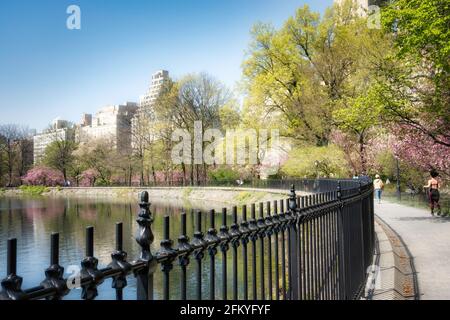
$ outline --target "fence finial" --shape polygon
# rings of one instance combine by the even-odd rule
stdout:
[[[144,261],[149,261],[153,259],[153,256],[150,250],[150,247],[154,240],[154,236],[151,227],[153,220],[152,214],[150,210],[151,205],[149,201],[149,193],[145,191],[140,194],[140,201],[139,205],[140,209],[137,221],[139,227],[136,238],[137,243],[141,246],[141,254],[140,258]]]
[[[139,226],[136,237],[135,239],[141,248],[140,261],[146,263],[146,268],[136,273],[137,281],[137,296],[138,300],[153,300],[153,274],[155,271],[157,266],[157,262],[150,250],[151,245],[154,240],[154,236],[151,227],[153,220],[152,214],[150,208],[149,196],[148,192],[145,191],[140,194],[140,201],[139,205],[140,209],[138,219],[136,220]]]

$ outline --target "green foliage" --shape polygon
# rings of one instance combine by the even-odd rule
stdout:
[[[47,146],[43,160],[43,164],[47,165],[49,167],[60,171],[63,175],[65,180],[67,180],[68,173],[72,166],[74,162],[75,158],[73,153],[77,149],[77,145],[75,142],[68,140],[56,140]]]
[[[78,166],[80,171],[83,169],[94,169],[100,175],[96,180],[96,186],[103,186],[110,185],[113,172],[118,168],[115,167],[119,164],[128,164],[124,158],[119,156],[114,147],[113,143],[105,139],[96,139],[82,145],[74,152],[75,157],[76,160],[73,167]]]
[[[392,182],[397,182],[397,160],[391,151],[387,150],[386,151],[380,152],[375,159],[374,168],[370,173],[373,177],[376,174],[380,174],[384,180],[388,179]],[[426,173],[412,166],[408,163],[401,161],[399,162],[400,176],[400,181],[402,189],[414,187],[420,191],[426,180]],[[395,189],[394,185],[391,187]]]
[[[240,192],[235,198],[235,202],[240,203],[247,203],[252,198],[254,194],[250,193],[252,192],[242,191],[244,192]]]
[[[244,75],[249,95],[247,103],[252,107],[261,109],[268,115],[277,115],[289,127],[281,134],[318,146],[328,145],[330,135],[334,126],[332,114],[333,110],[344,103],[346,98],[354,99],[355,109],[365,103],[363,95],[370,83],[368,79],[369,69],[385,53],[386,41],[381,31],[367,29],[367,21],[356,13],[356,4],[346,0],[343,5],[330,8],[323,17],[311,11],[307,5],[298,9],[295,15],[287,20],[282,28],[278,30],[268,24],[257,24],[252,31],[253,41],[250,50],[250,56],[244,63]],[[347,119],[352,127],[367,123],[366,119],[353,118]],[[355,115],[357,110],[351,114]]]
[[[208,174],[209,178],[212,182],[233,182],[240,178],[240,173],[228,167],[221,167],[219,168],[209,172]]]
[[[189,198],[193,190],[192,188],[185,188],[183,191],[183,198],[187,198],[185,199]]]
[[[50,191],[51,190],[47,187],[43,186],[23,186],[25,185],[21,186],[20,185],[19,189],[24,195],[35,196],[39,196]]]
[[[381,113],[382,107],[376,97],[376,92],[369,89],[368,91],[354,97],[347,97],[342,100],[340,104],[340,108],[337,108],[333,113],[334,118],[339,128],[347,132],[360,133],[364,132],[373,127],[381,124]]]
[[[110,186],[110,182],[102,179],[100,179],[95,182],[95,187],[106,187]]]
[[[384,107],[383,117],[387,120],[417,131],[418,136],[422,134],[436,143],[445,147],[450,147],[448,140],[450,124],[450,63],[450,0],[395,0],[392,4],[382,11],[382,20],[386,33],[391,34],[395,30],[393,41],[395,48],[394,52],[377,67],[378,76],[376,89],[378,93],[378,98]]]
[[[223,106],[219,109],[219,116],[222,128],[225,129],[234,129],[238,127],[241,121],[241,115],[238,106],[238,102],[233,100],[231,100],[231,101]]]
[[[395,25],[396,33],[395,42],[398,49],[398,57],[404,57],[414,55],[420,62],[424,57],[431,62],[435,68],[450,72],[450,0],[397,0],[392,3],[393,4],[382,12],[383,22],[385,27],[389,32]]]
[[[348,177],[350,174],[349,169],[346,165],[344,153],[335,145],[331,145],[327,147],[305,147],[294,149],[290,154],[290,158],[282,168],[282,171],[284,175],[295,178],[316,178],[318,174],[321,177]]]

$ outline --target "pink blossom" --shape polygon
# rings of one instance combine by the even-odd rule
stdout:
[[[40,166],[32,169],[28,171],[26,175],[21,179],[25,185],[40,186],[60,186],[64,185],[64,178],[61,172],[44,166]]]
[[[397,156],[414,166],[426,171],[433,169],[437,170],[443,174],[450,175],[450,147],[437,143],[429,136],[417,130],[407,127],[399,127],[393,128],[397,138],[394,143],[393,148]],[[450,140],[443,137],[437,137],[446,143],[450,143]]]
[[[93,169],[89,169],[87,170],[86,170],[80,175],[81,177],[79,184],[82,187],[91,187],[95,185],[95,182],[99,176],[99,174],[97,170]]]

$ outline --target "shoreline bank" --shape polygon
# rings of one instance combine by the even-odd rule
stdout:
[[[78,188],[71,188],[50,187],[39,196],[42,197],[84,198],[97,198],[122,201],[127,200],[137,201],[140,193],[144,191],[149,191],[150,200],[154,202],[158,202],[174,200],[180,201],[199,202],[215,204],[229,204],[238,205],[279,200],[287,198],[289,194],[289,190],[267,189],[241,188],[235,187],[100,187]],[[25,192],[17,188],[4,190],[0,195],[4,197],[23,197],[30,196]]]

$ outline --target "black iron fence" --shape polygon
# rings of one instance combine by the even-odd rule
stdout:
[[[108,267],[99,269],[94,253],[94,229],[90,226],[86,231],[86,257],[82,260],[78,283],[81,288],[81,299],[94,300],[98,294],[97,288],[107,279],[112,279],[112,287],[116,292],[116,300],[122,300],[129,276],[137,277],[137,300],[152,300],[154,296],[154,277],[157,267],[161,268],[163,279],[163,299],[168,300],[173,286],[170,275],[174,268],[180,268],[179,299],[187,300],[188,285],[195,285],[195,299],[272,300],[341,300],[358,299],[363,293],[366,281],[366,271],[371,265],[374,247],[373,187],[369,180],[306,180],[294,182],[303,190],[317,192],[303,196],[297,196],[293,185],[288,199],[262,204],[232,208],[232,225],[227,225],[227,209],[222,210],[221,226],[217,228],[215,210],[209,213],[209,230],[203,234],[202,224],[206,220],[202,212],[196,212],[195,230],[191,240],[187,233],[187,215],[182,213],[180,233],[176,245],[170,234],[170,221],[168,216],[164,218],[164,237],[157,252],[152,252],[151,247],[154,240],[152,229],[153,220],[147,191],[140,195],[137,241],[141,248],[140,257],[134,261],[127,261],[127,254],[123,249],[123,232],[121,222],[116,225],[116,249],[111,255],[111,262]],[[52,234],[50,267],[45,272],[45,279],[39,286],[22,290],[22,279],[17,273],[17,239],[10,239],[7,244],[7,276],[1,283],[0,299],[10,300],[33,299],[59,300],[68,294],[74,279],[64,279],[64,269],[59,263],[59,234]],[[209,290],[203,290],[204,263],[209,264]],[[188,268],[194,271],[193,279],[188,279]],[[228,262],[232,263],[232,273],[228,274]],[[216,278],[216,268],[222,270]],[[230,282],[232,290],[227,289]]]
[[[306,189],[316,192],[323,191],[335,190],[337,187],[337,179],[328,179],[324,178],[318,179],[302,179],[302,180],[286,178],[282,178],[280,179],[268,179],[264,180],[258,179],[249,179],[243,180],[227,179],[200,181],[191,183],[186,181],[162,181],[145,183],[145,185],[133,184],[132,187],[148,188],[157,187],[228,187],[261,188],[274,189],[289,189],[292,184],[296,184],[296,186],[299,190],[306,191]],[[351,185],[352,180],[341,180],[344,189],[346,185]],[[106,187],[123,187],[129,185],[123,184],[113,184],[110,186],[103,186]],[[362,176],[358,179],[364,179]]]

